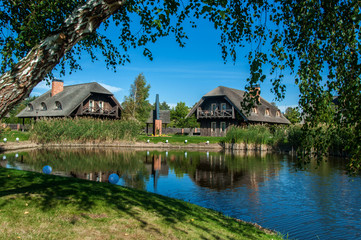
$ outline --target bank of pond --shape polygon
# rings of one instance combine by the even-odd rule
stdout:
[[[304,132],[301,125],[292,125],[288,126],[280,125],[252,125],[245,127],[230,127],[227,131],[224,137],[192,136],[175,135],[167,136],[146,136],[144,133],[144,126],[138,122],[134,121],[124,121],[107,120],[87,118],[66,118],[64,119],[46,119],[38,120],[31,128],[28,135],[19,132],[20,140],[27,139],[40,144],[49,143],[64,143],[75,142],[77,143],[127,141],[132,141],[156,143],[160,142],[172,144],[185,144],[193,143],[200,144],[211,143],[228,144],[232,144],[232,148],[237,147],[241,149],[257,150],[262,145],[274,151],[288,151],[301,152],[305,149],[318,146],[316,151],[322,150],[333,155],[345,156],[346,152],[344,148],[353,130],[347,129],[332,131],[326,126]],[[3,129],[0,133],[1,138],[5,138],[14,140],[16,134]]]
[[[215,239],[219,238],[246,239],[266,239],[270,236],[256,230],[246,230],[242,224],[227,217],[258,223],[263,227],[277,231],[287,238],[306,239],[359,239],[361,231],[360,209],[359,205],[361,180],[359,176],[349,176],[344,169],[345,164],[342,159],[330,158],[323,163],[312,162],[301,169],[292,156],[259,152],[232,151],[228,152],[176,151],[138,151],[113,148],[67,149],[47,148],[18,153],[9,153],[0,161],[1,167],[22,170],[22,172],[1,169],[2,186],[2,201],[5,205],[11,203],[10,198],[15,197],[14,202],[39,201],[37,214],[60,212],[46,206],[62,207],[70,205],[69,212],[61,217],[60,224],[70,226],[72,210],[76,224],[70,228],[75,232],[76,227],[90,228],[86,219],[91,219],[93,225],[99,220],[114,224],[132,219],[136,230],[130,230],[129,234],[145,234],[147,228],[157,238]],[[44,166],[51,166],[53,175],[61,175],[69,178],[60,180],[55,177],[30,173],[24,171],[41,172]],[[116,184],[126,187],[125,189],[109,184],[108,179],[111,174],[117,174],[120,178]],[[189,203],[216,210],[216,212],[199,209]],[[116,208],[108,211],[99,201]],[[22,205],[18,214],[22,216],[27,209]],[[93,216],[104,215],[108,217],[93,220]],[[156,193],[170,198],[159,197],[150,193]],[[198,215],[204,210],[207,216]],[[130,200],[128,194],[137,196]],[[91,180],[90,182],[84,182],[76,179]],[[270,238],[277,239],[280,235],[274,235]],[[97,185],[92,181],[103,182]],[[115,215],[120,217],[125,219],[116,219]],[[142,219],[143,214],[149,218]],[[216,215],[219,211],[224,215]],[[44,214],[44,218],[51,217]]]

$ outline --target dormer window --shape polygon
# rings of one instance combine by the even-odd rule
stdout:
[[[251,112],[257,114],[258,112],[258,111],[257,107],[253,107],[251,110]]]
[[[46,111],[47,109],[47,107],[45,103],[43,101],[41,104],[41,109],[42,111]]]
[[[270,111],[268,107],[265,111],[265,116],[270,116]]]
[[[62,110],[62,106],[60,102],[58,101],[56,101],[55,104],[55,109],[58,110]]]
[[[276,117],[281,117],[281,113],[279,109],[276,113]]]
[[[27,109],[27,111],[33,111],[33,105],[32,104],[28,104]]]

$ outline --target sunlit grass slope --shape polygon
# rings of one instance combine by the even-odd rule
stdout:
[[[267,234],[251,225],[234,220],[214,211],[210,210],[185,202],[142,191],[122,187],[105,183],[99,183],[71,178],[0,168],[0,239],[282,239],[277,235]]]

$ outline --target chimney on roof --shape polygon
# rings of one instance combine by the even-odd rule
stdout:
[[[63,91],[64,87],[64,82],[63,80],[55,79],[52,81],[51,97],[52,96],[54,96],[59,93]]]
[[[253,87],[251,89],[252,92],[256,92],[255,93],[254,97],[258,99],[258,101],[259,103],[261,99],[260,98],[260,84],[258,84]]]

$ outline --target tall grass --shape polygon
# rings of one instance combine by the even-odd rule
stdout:
[[[225,138],[225,142],[232,143],[262,144],[272,145],[273,146],[293,148],[297,148],[300,144],[302,135],[301,126],[296,125],[288,126],[271,126],[253,125],[246,127],[234,127],[229,130]]]
[[[345,151],[344,147],[346,144],[352,131],[346,128],[337,130],[325,126],[317,128],[310,129],[306,135],[301,125],[280,126],[274,125],[269,126],[253,125],[254,126],[242,127],[234,127],[229,130],[225,138],[225,143],[241,143],[266,144],[283,149],[304,150],[306,146],[312,146],[316,152],[320,150],[318,149],[325,148],[322,150],[332,152],[332,154],[341,153]]]
[[[254,125],[256,126],[250,126],[246,128],[238,127],[233,127],[229,130],[228,131],[225,138],[225,142],[232,143],[237,143],[268,144],[272,143],[272,140],[273,136],[270,131],[269,127],[258,125]]]
[[[140,124],[134,121],[106,120],[87,118],[67,118],[63,119],[45,119],[37,121],[30,133],[31,135],[31,140],[41,143],[52,142],[59,142],[78,141],[80,142],[97,141],[132,140],[134,140],[140,132],[141,128]]]

